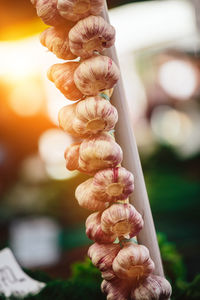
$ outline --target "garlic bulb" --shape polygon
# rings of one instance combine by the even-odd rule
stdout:
[[[83,134],[84,135],[96,134],[102,131],[109,131],[114,128],[116,123],[118,119],[118,114],[116,108],[112,105],[107,100],[103,99],[99,96],[94,97],[89,97],[84,100],[77,103],[76,112],[76,118],[73,123],[73,128],[79,135]]]
[[[75,192],[75,196],[80,206],[92,211],[101,211],[107,208],[109,204],[108,202],[103,202],[98,200],[98,198],[95,198],[93,195],[93,191],[91,190],[91,186],[92,178],[85,181],[85,182],[81,184],[77,187]]]
[[[67,169],[72,171],[73,170],[79,170],[79,155],[80,143],[77,142],[69,146],[65,151],[64,155],[66,162],[66,167]]]
[[[70,29],[72,27],[67,25],[63,28],[59,27],[51,27],[44,30],[40,36],[40,41],[43,46],[47,47],[49,51],[53,52],[57,57],[63,59],[68,60],[76,58],[76,56],[70,51],[69,44],[68,34]]]
[[[142,228],[143,226],[143,221],[142,217],[137,211],[131,204],[114,204],[108,208],[102,213],[101,222],[101,227],[104,232],[109,235],[110,234],[114,234],[119,237],[124,237],[128,239],[132,237],[137,235]]]
[[[122,167],[117,167],[113,168],[108,168],[101,171],[95,174],[93,181],[93,189],[94,193],[98,195],[99,200],[100,200],[104,201],[104,199],[111,201],[118,200],[123,200],[125,199],[133,192],[134,188],[134,179],[133,174],[124,168]]]
[[[131,287],[131,283],[128,281],[122,280],[118,278],[115,278],[115,279],[111,281],[103,280],[103,281],[101,285],[101,289],[103,293],[107,294],[107,300],[128,300],[130,296]]]
[[[131,300],[167,300],[170,298],[172,291],[170,283],[164,278],[159,276],[154,275],[150,275],[150,276],[140,283],[136,288],[131,291]]]
[[[65,106],[60,109],[58,116],[59,126],[65,131],[69,134],[76,137],[79,135],[74,131],[73,126],[73,122],[75,118],[75,114],[77,103],[73,103],[75,104]]]
[[[103,18],[99,16],[94,16],[92,15],[80,21],[69,31],[69,43],[71,51],[74,55],[79,56],[83,58],[87,58],[93,55],[95,50],[96,51],[100,52],[107,48],[111,47],[115,41],[115,31],[114,27],[107,23]]]
[[[83,139],[82,143],[76,143],[71,145],[67,148],[65,152],[66,166],[69,170],[78,170],[84,173],[91,175],[95,173],[98,170],[108,167],[113,167],[121,163],[122,159],[122,151],[120,147],[113,139],[108,133],[102,133],[98,135],[84,140]]]
[[[104,4],[104,0],[58,0],[57,7],[59,12],[62,17],[68,20],[75,21],[77,21],[90,15],[99,15],[102,9]]]
[[[100,271],[104,272],[108,271],[112,271],[112,263],[114,259],[120,250],[120,245],[118,244],[101,244],[95,243],[89,248],[88,253],[88,255],[92,262]]]
[[[82,170],[86,173],[90,174],[94,174],[98,170],[110,167],[115,167],[119,164],[121,163],[123,154],[121,148],[113,139],[108,133],[102,133],[98,135],[84,140],[83,141],[80,146],[79,159],[79,165]]]
[[[62,25],[66,23],[66,21],[59,13],[57,7],[57,0],[31,0],[32,4],[36,7],[37,14],[42,20],[45,24],[53,26],[57,26]]]
[[[112,59],[106,56],[101,56],[97,55],[87,59],[83,61],[75,71],[74,74],[74,81],[78,89],[85,95],[97,95],[100,91],[111,88],[115,85],[119,78],[120,74],[119,70],[115,63],[112,60]]]
[[[137,245],[130,242],[126,243],[125,243],[124,247],[121,249],[116,257],[113,262],[113,270],[118,277],[122,279],[131,279],[139,281],[143,278],[148,276],[154,269],[154,264],[149,255],[149,251],[145,246],[141,245]]]
[[[108,202],[104,202],[100,201],[94,197],[93,198],[93,193],[90,187],[91,186],[92,178],[85,181],[85,182],[81,184],[77,187],[75,192],[75,196],[80,206],[92,211],[101,211],[107,208],[109,204]]]
[[[89,239],[99,243],[112,243],[115,241],[116,237],[116,235],[114,234],[106,234],[101,228],[101,213],[99,212],[97,212],[92,214],[87,218],[86,223],[86,233]]]
[[[77,62],[66,62],[68,63],[59,64],[55,64],[49,68],[47,75],[49,79],[50,80],[55,83],[56,87],[62,92],[67,99],[72,100],[72,101],[82,99],[83,95],[76,86],[73,79],[73,75],[76,69],[79,65],[81,63]]]
[[[95,97],[89,97],[72,105],[68,105],[62,108],[59,113],[59,119],[60,127],[62,127],[64,131],[68,132],[72,135],[82,137],[82,138],[87,137],[91,135],[97,134],[103,131],[109,131],[113,129],[118,119],[118,116],[116,108],[110,104],[110,102],[98,96]]]
[[[117,199],[125,199],[130,193],[133,189],[133,178],[132,174],[125,169],[121,167],[117,168],[108,168],[100,171],[95,174],[93,178],[87,180],[79,185],[76,190],[76,196],[79,203],[82,207],[84,202],[84,207],[94,211],[96,210],[96,204],[98,203],[105,209],[109,204]],[[127,175],[126,181],[127,185],[119,186],[113,184],[113,181],[121,178],[122,183],[124,178],[119,174]],[[140,220],[140,214],[134,214],[135,218],[135,230],[134,232],[132,226],[132,233],[135,232],[142,226],[142,220],[137,224],[136,222]],[[79,164],[79,170],[81,168]],[[89,202],[89,207],[87,206]],[[93,203],[95,204],[93,208]],[[117,181],[120,183],[120,180]],[[89,193],[86,191],[89,190]]]

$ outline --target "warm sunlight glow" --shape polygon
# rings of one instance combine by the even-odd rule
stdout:
[[[35,56],[37,48],[37,43],[36,38],[31,38],[13,42],[0,42],[0,66],[1,64],[0,73],[0,77],[9,82],[14,82],[12,81],[18,82],[29,76],[34,74],[38,74],[38,67],[39,63],[36,59]]]
[[[7,93],[7,98],[11,108],[17,114],[21,116],[31,116],[36,114],[40,112],[45,106],[45,96],[44,92],[42,74],[41,72],[42,58],[40,58],[41,46],[38,40],[38,37],[29,38],[17,41],[7,42],[0,42],[0,81],[5,85],[5,89]]]
[[[44,101],[44,96],[42,92],[42,84],[31,78],[27,78],[29,79],[25,79],[23,82],[19,82],[16,86],[15,85],[11,91],[9,98],[9,102],[11,107],[14,111],[17,114],[21,116],[31,116],[37,114],[42,109]]]

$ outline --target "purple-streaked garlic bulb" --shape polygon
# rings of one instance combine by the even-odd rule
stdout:
[[[59,14],[57,7],[57,0],[31,0],[32,4],[36,7],[37,15],[41,18],[44,23],[48,25],[55,26],[63,25],[67,23],[65,19]]]
[[[133,174],[124,168],[122,167],[116,167],[114,168],[109,168],[102,170],[95,174],[93,181],[93,190],[96,195],[98,195],[99,199],[100,200],[104,201],[110,200],[108,201],[123,200],[125,199],[133,192],[134,188],[134,179]]]
[[[108,133],[102,133],[98,135],[90,138],[84,139],[80,146],[79,157],[79,166],[85,173],[92,174],[101,169],[112,167],[116,167],[117,165],[121,163],[123,154],[121,148]]]
[[[93,55],[95,51],[102,52],[105,48],[109,48],[114,44],[115,40],[115,30],[113,26],[106,22],[103,18],[99,16],[94,16],[92,15],[80,21],[69,31],[69,43],[71,51],[74,55],[79,56],[83,58],[87,58]]]
[[[92,178],[85,181],[84,184],[80,184],[76,189],[75,194],[75,196],[80,206],[89,210],[94,211],[101,211],[107,208],[109,204],[108,202],[103,202],[98,200],[98,198],[93,197],[93,193],[90,187],[91,185],[91,181],[93,180]]]
[[[128,239],[129,239],[137,235],[142,228],[143,226],[143,221],[142,217],[137,211],[131,204],[113,204],[102,213],[101,220],[101,227],[103,231],[104,232],[109,235],[109,234],[113,235],[114,234],[118,237],[124,237]]]
[[[132,285],[131,282],[130,282],[126,280],[122,280],[118,278],[115,278],[115,279],[111,281],[103,280],[101,287],[102,292],[106,294],[107,296],[107,300],[129,300],[130,298],[130,294]]]
[[[102,9],[104,4],[104,0],[57,0],[57,7],[59,12],[62,17],[68,20],[75,21],[75,22],[86,17],[90,15],[99,15]]]
[[[133,189],[133,178],[132,174],[125,169],[121,167],[117,168],[110,168],[104,169],[96,173],[93,178],[87,180],[82,183],[77,187],[76,192],[76,197],[80,205],[91,210],[96,211],[97,203],[105,209],[110,203],[118,199],[126,199]],[[123,189],[121,189],[121,184],[120,188],[116,185],[113,186],[113,181],[117,179],[120,184],[120,182],[124,183],[123,181],[126,175],[126,184],[128,185],[123,184]],[[106,193],[108,189],[109,193]],[[79,167],[80,170],[80,164]],[[94,202],[94,207],[93,205]]]
[[[102,277],[105,279],[110,280],[116,277],[112,269],[112,263],[114,259],[120,250],[120,245],[118,244],[103,244],[95,243],[89,248],[88,253],[88,255],[92,262],[102,273]]]
[[[119,252],[113,262],[113,270],[114,272],[119,278],[124,279],[131,279],[139,281],[140,280],[150,275],[154,269],[154,264],[149,255],[149,251],[146,247],[142,245],[138,245],[130,242],[127,242]]]
[[[98,243],[112,243],[114,242],[116,238],[116,234],[107,234],[102,230],[101,225],[101,214],[100,212],[96,212],[90,215],[89,216],[86,221],[86,233],[89,239],[90,239]]]
[[[99,133],[103,131],[109,131],[113,129],[118,119],[118,114],[116,108],[108,101],[98,96],[94,97],[89,97],[72,105],[68,105],[62,108],[59,113],[59,123],[61,128],[65,131],[72,135],[82,137],[88,137]]]
[[[131,300],[167,300],[170,298],[172,291],[170,283],[164,278],[159,276],[153,275],[151,275],[148,277],[138,285],[135,289],[133,288],[131,292]]]
[[[44,30],[40,36],[40,41],[43,46],[47,47],[49,51],[53,52],[57,57],[61,59],[70,60],[76,58],[77,56],[73,54],[70,50],[69,45],[69,40],[68,35],[71,28],[71,26],[70,25],[66,25],[63,29],[63,27],[51,27]]]
[[[56,86],[66,98],[73,101],[81,99],[84,96],[76,86],[73,79],[73,75],[75,71],[80,64],[79,62],[67,62],[62,64],[55,64],[49,68],[47,75],[49,80],[55,83]]]
[[[93,211],[105,209],[110,203],[118,199],[122,200],[127,198],[129,194],[133,191],[133,175],[125,169],[121,167],[117,168],[110,168],[104,169],[96,173],[93,178],[91,178],[83,182],[77,187],[76,192],[76,197],[80,205],[88,209]],[[117,186],[117,181],[121,185]],[[101,209],[97,209],[97,207],[101,207]],[[80,164],[79,169],[80,171]],[[139,223],[138,226],[139,229]]]
[[[97,55],[84,60],[74,72],[74,80],[77,87],[82,93],[82,94],[90,96],[93,95],[97,95],[101,91],[107,89],[111,89],[117,82],[119,78],[120,74],[119,70],[117,66],[110,57]]]

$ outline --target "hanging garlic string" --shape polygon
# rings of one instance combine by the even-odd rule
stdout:
[[[115,29],[99,15],[104,6],[104,0],[30,0],[35,6],[38,14],[44,22],[55,27],[45,30],[41,36],[41,43],[61,59],[72,59],[80,55],[79,61],[68,62],[54,65],[48,70],[48,78],[52,81],[65,97],[73,101],[79,100],[78,102],[62,109],[59,114],[60,127],[73,136],[83,138],[83,140],[68,147],[65,152],[66,165],[69,170],[78,170],[93,176],[93,177],[79,185],[76,190],[75,195],[80,205],[95,212],[89,216],[86,222],[86,233],[95,243],[89,249],[88,254],[95,266],[101,270],[103,279],[102,290],[106,293],[109,300],[143,299],[141,290],[147,288],[146,299],[151,300],[168,299],[171,292],[170,286],[164,278],[153,276],[154,264],[150,257],[148,249],[144,246],[136,244],[130,240],[141,230],[143,223],[143,218],[129,202],[129,196],[134,190],[133,175],[121,166],[123,155],[121,147],[116,143],[114,127],[118,118],[117,111],[110,103],[110,97],[114,87],[120,76],[120,72],[114,61],[109,57],[100,55],[104,49],[113,45],[115,40]]]

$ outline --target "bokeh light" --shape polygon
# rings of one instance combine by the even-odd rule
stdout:
[[[160,84],[164,90],[169,96],[180,99],[185,100],[189,99],[194,93],[197,86],[197,73],[194,67],[190,63],[183,60],[179,60],[175,59],[164,63],[160,66],[158,73],[158,77]]]
[[[152,129],[156,137],[161,141],[170,144],[174,146],[178,146],[183,144],[186,143],[193,130],[193,127],[192,122],[188,116],[184,113],[174,109],[169,106],[165,105],[161,105],[157,107],[156,107],[153,112],[151,118],[151,123]]]
[[[78,173],[76,172],[71,172],[67,170],[66,171],[65,165],[64,152],[66,148],[72,144],[73,140],[69,135],[65,134],[62,130],[56,129],[50,129],[46,131],[40,136],[39,143],[39,152],[41,157],[45,164],[48,175],[52,178],[60,180],[60,179],[64,179],[69,178],[74,176]]]
[[[31,78],[26,78],[22,81],[24,82],[20,82],[15,86],[13,88],[9,96],[9,101],[10,105],[14,112],[21,116],[31,116],[36,114],[42,111],[44,107],[44,102],[45,96],[44,98],[43,90],[41,84],[41,82],[35,79]]]

